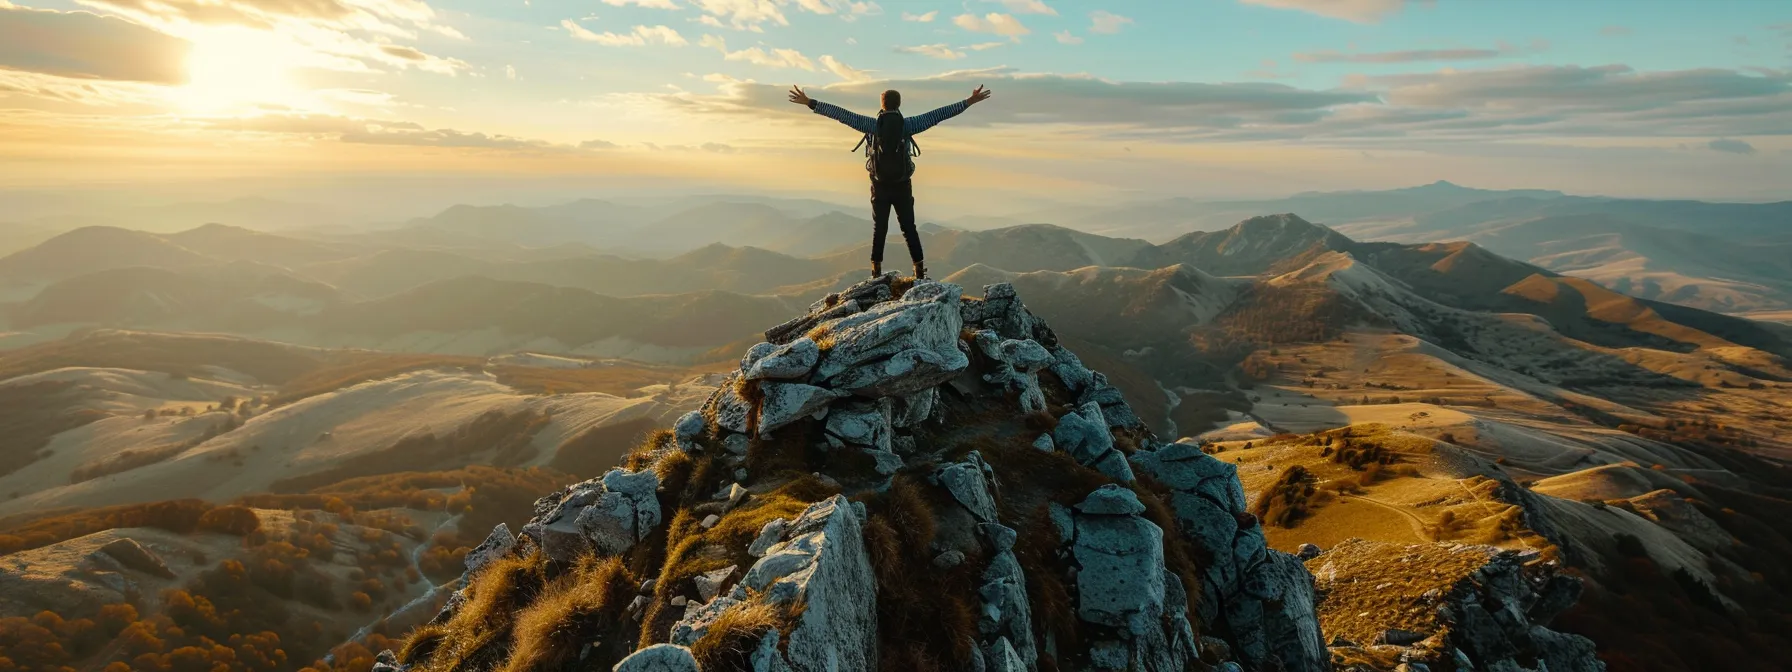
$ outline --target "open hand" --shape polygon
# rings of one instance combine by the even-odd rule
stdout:
[[[994,94],[980,85],[971,95],[966,101],[970,104],[975,104],[989,98]]]
[[[789,93],[789,101],[796,104],[807,106],[811,104],[812,100],[801,88],[797,86],[793,86]]]

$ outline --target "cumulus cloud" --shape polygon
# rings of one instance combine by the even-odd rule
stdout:
[[[1090,13],[1091,23],[1090,32],[1100,34],[1116,34],[1126,25],[1133,23],[1133,19],[1102,10],[1097,10]]]
[[[1361,23],[1375,23],[1390,15],[1398,12],[1406,6],[1408,0],[1238,0],[1244,4],[1291,10],[1302,11],[1326,17]]]
[[[913,14],[905,11],[901,16],[904,21],[927,23],[934,21],[938,14],[937,10],[927,12],[923,14]]]
[[[1756,153],[1756,148],[1744,141],[1724,138],[1711,140],[1706,146],[1711,150],[1720,152],[1744,155],[1751,155]]]
[[[989,13],[982,17],[967,13],[954,17],[954,24],[961,28],[971,32],[988,33],[1005,36],[1017,40],[1021,36],[1029,34],[1031,31],[1012,15],[1000,13]]]
[[[597,33],[584,28],[568,18],[560,23],[575,39],[592,42],[606,46],[644,46],[648,44],[657,44],[669,46],[685,46],[689,42],[675,30],[664,25],[648,26],[638,25],[633,27],[630,32],[622,34],[610,32]]]
[[[675,4],[672,0],[601,0],[606,4],[619,7],[632,6],[655,9],[674,10],[680,9],[679,5]]]
[[[1012,12],[1019,14],[1034,14],[1055,16],[1059,13],[1041,0],[986,0],[986,1],[999,3]]]
[[[726,40],[720,37],[706,34],[699,41],[700,46],[713,48],[723,55],[725,60],[745,62],[765,67],[808,70],[816,71],[815,63],[799,51],[794,49],[778,48],[766,49],[757,46],[741,50],[731,51],[727,48]]]
[[[1065,30],[1053,34],[1057,41],[1062,44],[1073,45],[1083,44],[1084,38],[1073,35],[1069,30]]]
[[[866,15],[874,15],[882,12],[881,6],[868,0],[687,0],[704,15],[699,22],[715,27],[725,27],[763,33],[763,25],[770,24],[789,26],[789,20],[783,9],[794,4],[800,10],[822,15],[838,15],[847,20]]]
[[[0,5],[0,68],[10,69],[72,78],[140,82],[168,85],[182,84],[186,79],[185,59],[191,46],[187,41],[124,19],[100,16],[89,12],[62,12]]]

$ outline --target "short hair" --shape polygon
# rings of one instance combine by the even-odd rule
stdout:
[[[901,103],[901,94],[895,90],[887,90],[882,95],[882,108],[885,110],[899,110]]]

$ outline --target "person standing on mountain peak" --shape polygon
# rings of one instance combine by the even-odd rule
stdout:
[[[926,278],[923,252],[915,222],[912,178],[915,168],[913,157],[920,153],[913,137],[989,98],[992,93],[980,86],[966,99],[915,117],[905,117],[900,113],[901,94],[894,90],[885,91],[881,98],[881,111],[875,119],[811,98],[799,87],[794,86],[789,93],[790,102],[806,106],[816,113],[840,122],[865,135],[853,151],[863,147],[867,155],[866,168],[870,175],[874,226],[871,259],[873,277],[882,275],[883,250],[887,234],[890,211],[894,208],[912,260],[916,279]]]

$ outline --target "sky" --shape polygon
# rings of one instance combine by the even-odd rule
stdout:
[[[0,0],[0,193],[159,194],[168,199],[261,196],[345,201],[390,209],[456,201],[543,201],[574,196],[724,190],[860,199],[866,186],[852,131],[785,101],[787,88],[800,84],[815,98],[874,114],[882,89],[902,90],[908,115],[954,102],[983,84],[995,97],[926,134],[917,181],[926,201],[959,212],[992,212],[1137,197],[1256,198],[1312,190],[1381,189],[1445,180],[1487,188],[1547,188],[1587,194],[1744,200],[1792,199],[1792,4],[1774,0],[912,0]]]

